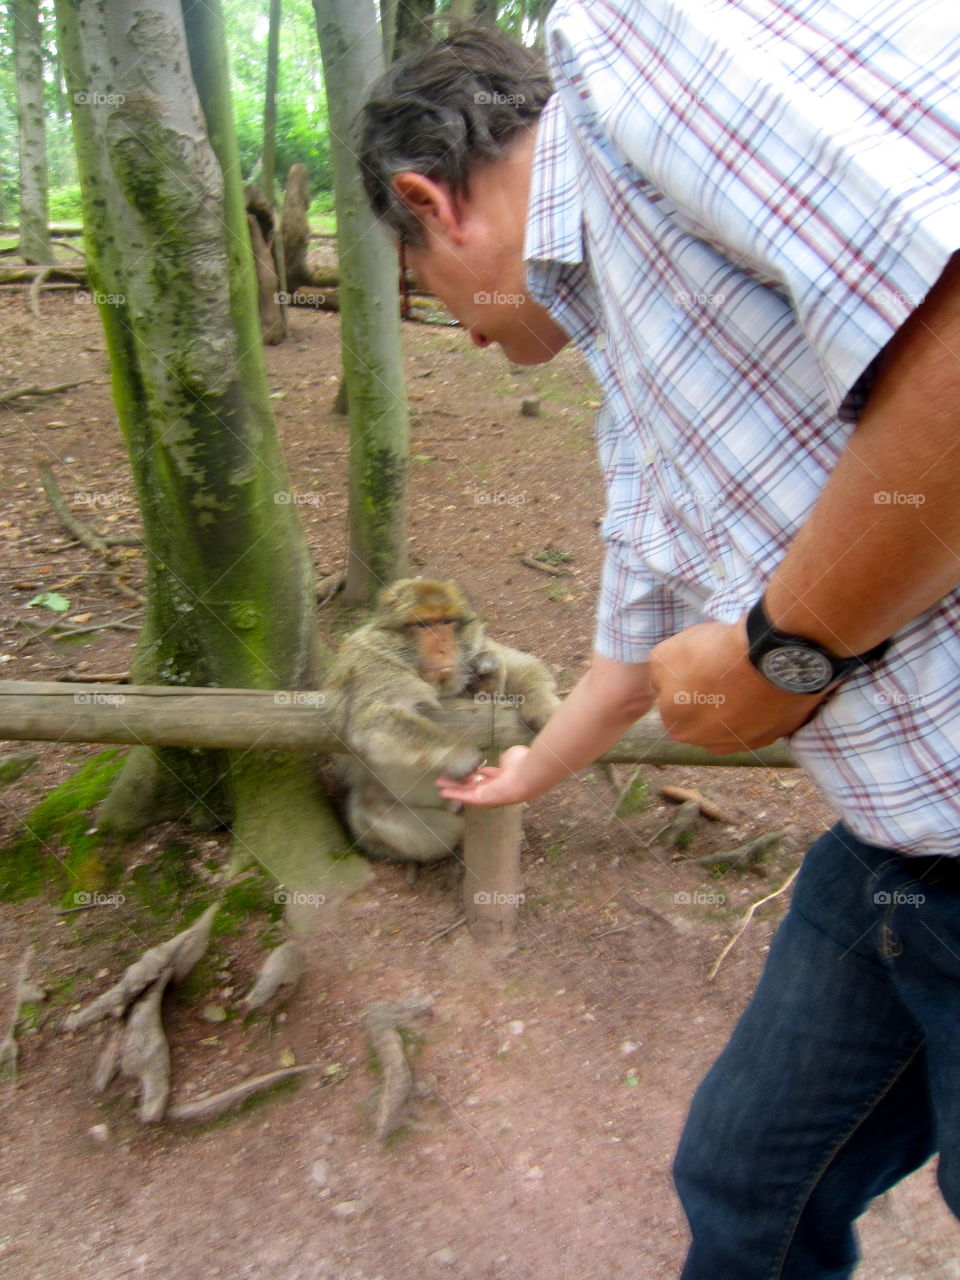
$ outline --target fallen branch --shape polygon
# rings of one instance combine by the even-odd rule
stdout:
[[[291,691],[128,685],[119,690],[112,684],[0,681],[0,741],[83,741],[134,745],[289,750],[321,754],[343,753],[343,740],[331,729],[322,691]],[[668,765],[783,768],[796,765],[785,743],[722,756],[670,739],[655,712],[640,719],[597,763],[646,763]],[[430,716],[464,743],[501,750],[510,745],[530,742],[533,736],[512,707],[494,702],[479,704],[470,699],[445,699],[443,710]]]
[[[781,895],[790,887],[800,871],[798,866],[790,875],[781,887],[751,905],[737,930],[722,950],[708,976],[707,981],[713,981],[722,963],[733,947],[745,931],[759,907]]]
[[[558,577],[569,576],[569,570],[550,565],[543,561],[537,559],[532,555],[524,555],[520,557],[522,564],[543,573]]]
[[[84,379],[43,387],[35,384],[0,393],[0,406],[4,406],[16,400],[26,396],[45,396],[90,383],[94,379]]]

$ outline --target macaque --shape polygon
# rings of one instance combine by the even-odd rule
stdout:
[[[537,731],[558,706],[553,677],[538,659],[490,639],[457,582],[403,578],[382,591],[373,619],[345,640],[323,686],[334,727],[352,754],[340,758],[340,772],[347,785],[346,819],[359,846],[369,854],[390,859],[428,863],[447,857],[462,839],[463,821],[456,805],[444,799],[435,785],[437,776],[466,777],[482,763],[477,749],[434,723],[423,713],[439,708],[446,697],[509,698],[526,724]]]

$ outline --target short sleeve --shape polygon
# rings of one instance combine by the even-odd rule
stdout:
[[[877,356],[936,281],[960,242],[960,92],[956,75],[960,46],[952,0],[905,0],[879,8],[875,5],[814,0],[797,15],[763,0],[749,7],[726,0],[650,0],[589,6],[560,1],[552,15],[548,47],[557,88],[585,134],[615,153],[621,165],[661,195],[670,217],[737,267],[786,296],[815,355],[832,412],[847,417]]]

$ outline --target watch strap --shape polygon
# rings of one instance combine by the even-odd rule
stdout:
[[[883,656],[892,642],[890,638],[886,639],[860,655],[837,655],[818,643],[807,638],[779,630],[772,624],[767,613],[762,595],[748,613],[746,623],[750,659],[756,667],[762,655],[771,649],[787,645],[799,645],[822,654],[831,664],[833,669],[831,684],[846,677],[862,666],[866,666]]]

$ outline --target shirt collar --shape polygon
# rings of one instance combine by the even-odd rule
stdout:
[[[524,257],[527,262],[541,261],[574,264],[584,261],[581,196],[571,141],[559,96],[553,94],[540,116],[531,173],[531,183],[525,235]]]

